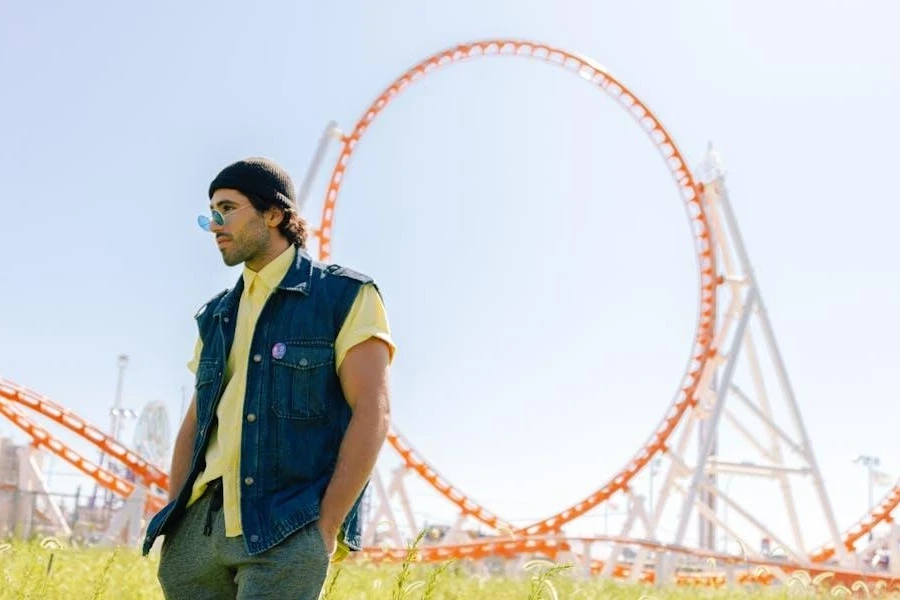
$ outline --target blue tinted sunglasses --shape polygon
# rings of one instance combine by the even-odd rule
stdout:
[[[207,232],[211,231],[212,222],[219,226],[224,226],[226,217],[222,215],[219,211],[215,209],[211,211],[211,218],[204,215],[200,215],[197,217],[197,221],[200,228]],[[252,206],[249,204],[245,204],[244,206],[230,211],[229,216],[249,206]]]

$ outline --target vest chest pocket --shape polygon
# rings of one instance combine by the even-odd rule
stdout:
[[[327,342],[304,342],[287,342],[282,358],[273,357],[273,392],[272,405],[273,411],[278,417],[306,421],[324,421],[326,417],[326,394],[329,380],[334,370],[334,354],[333,345]]]

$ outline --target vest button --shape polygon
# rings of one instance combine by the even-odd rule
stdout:
[[[250,536],[250,541],[256,543],[254,542],[258,542],[259,538],[259,536],[255,534]]]
[[[308,364],[308,360],[305,358],[301,358],[299,362],[300,366],[307,366]]]
[[[254,479],[251,477],[246,477],[244,480],[244,482],[247,486],[251,486],[254,482]]]
[[[224,317],[224,319],[223,319],[225,323],[231,322],[230,321],[230,317],[226,317],[228,316]]]
[[[252,413],[249,413],[246,418],[248,422],[255,422],[256,418],[256,415]]]
[[[253,356],[253,361],[257,363],[261,362],[262,358],[261,354],[258,354],[258,353]]]

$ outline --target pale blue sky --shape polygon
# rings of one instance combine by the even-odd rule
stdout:
[[[426,55],[461,41],[506,36],[544,41],[586,54],[607,67],[656,112],[694,167],[711,139],[726,160],[731,195],[841,525],[858,517],[866,502],[865,474],[850,462],[859,452],[880,455],[886,471],[897,475],[896,412],[900,290],[896,166],[900,133],[900,47],[894,30],[900,11],[892,2],[805,2],[557,3],[520,0],[500,2],[299,3],[163,2],[140,6],[109,2],[4,3],[0,8],[0,166],[4,292],[0,298],[0,373],[106,426],[115,388],[117,354],[129,354],[124,396],[132,409],[160,399],[177,415],[194,338],[193,313],[208,297],[233,283],[240,271],[223,266],[213,243],[194,223],[207,206],[207,183],[226,162],[260,153],[284,163],[299,184],[324,123],[334,118],[347,130],[389,81]],[[543,517],[592,491],[628,458],[659,420],[679,382],[694,327],[696,268],[682,204],[656,151],[625,113],[601,93],[566,73],[530,61],[480,60],[431,75],[399,98],[369,130],[351,164],[338,208],[333,259],[373,275],[380,282],[400,349],[394,371],[394,419],[401,430],[453,481],[510,520]],[[305,214],[317,224],[323,195],[320,179]],[[443,505],[422,498],[419,510],[436,516]]]

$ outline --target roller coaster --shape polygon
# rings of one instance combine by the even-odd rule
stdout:
[[[534,523],[514,526],[451,483],[393,426],[387,441],[401,462],[388,481],[379,470],[373,475],[362,556],[373,561],[401,561],[407,557],[408,532],[419,531],[404,480],[411,476],[422,480],[459,515],[455,525],[415,550],[416,560],[432,563],[455,559],[478,565],[493,564],[515,565],[537,556],[575,562],[583,573],[636,582],[700,585],[783,584],[799,572],[849,586],[857,582],[893,587],[900,584],[900,532],[892,516],[900,501],[900,481],[851,527],[839,528],[734,213],[720,161],[711,147],[694,174],[669,131],[633,91],[590,58],[550,45],[523,40],[499,39],[466,43],[442,50],[415,64],[383,89],[346,135],[329,122],[300,189],[302,203],[331,143],[341,146],[326,188],[320,223],[314,233],[320,260],[329,261],[338,198],[354,153],[369,127],[400,93],[437,69],[479,58],[531,59],[565,70],[613,100],[633,120],[658,151],[686,211],[698,269],[699,306],[688,364],[660,421],[630,459],[589,495]],[[68,409],[40,394],[0,377],[0,413],[29,436],[32,451],[48,452],[69,464],[98,485],[126,501],[121,517],[110,528],[130,527],[129,541],[135,542],[146,518],[163,507],[169,480],[166,472]],[[776,481],[788,527],[777,530],[718,484],[718,474],[741,473]],[[629,509],[619,535],[567,536],[563,528],[616,498],[624,498]],[[130,480],[87,459],[38,424],[25,409],[41,415],[119,461],[134,477]],[[809,489],[829,538],[811,547],[804,538],[795,493],[798,477]],[[727,462],[717,451],[718,435],[728,425],[758,452],[758,461]],[[661,465],[665,470],[657,504],[648,509],[634,484],[637,476]],[[741,554],[718,552],[708,540],[716,527],[741,544]],[[725,522],[715,508],[727,506],[747,524],[743,531]],[[781,555],[757,549],[749,530],[781,549]],[[658,525],[666,511],[675,515],[675,531],[663,536]],[[702,533],[696,546],[686,543],[689,523],[700,523]],[[874,569],[870,561],[876,550],[885,552],[886,566]],[[465,527],[472,522],[491,533],[473,538]]]

